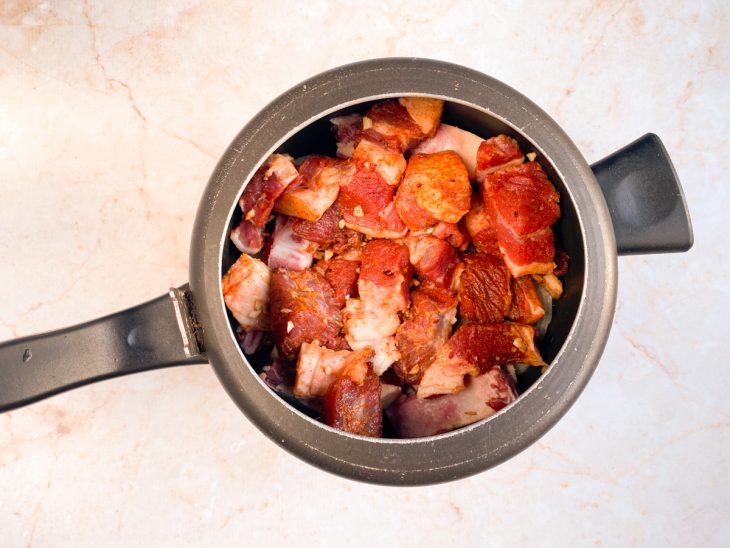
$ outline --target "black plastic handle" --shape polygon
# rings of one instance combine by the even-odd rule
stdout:
[[[591,166],[605,197],[613,223],[618,255],[681,252],[689,250],[693,244],[693,233],[688,210],[679,180],[666,150],[658,136],[649,133]]]
[[[200,348],[193,317],[189,313],[189,301],[186,288],[170,290],[169,294],[126,310],[79,325],[60,330],[0,343],[0,412],[7,411],[82,385],[130,373],[177,365],[205,363],[206,359]]]

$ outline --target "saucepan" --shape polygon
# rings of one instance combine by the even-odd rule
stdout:
[[[691,225],[681,186],[659,137],[648,134],[591,166],[555,121],[523,95],[493,78],[460,65],[418,58],[389,58],[347,65],[316,75],[273,100],[242,129],[220,159],[203,194],[196,217],[190,251],[190,283],[149,302],[75,327],[6,342],[0,345],[0,411],[7,411],[69,389],[104,379],[167,366],[210,362],[225,389],[241,410],[265,435],[287,450],[315,466],[349,478],[382,484],[415,485],[453,480],[488,469],[528,447],[556,423],[578,397],[596,368],[609,334],[615,309],[618,255],[687,251],[693,244]],[[284,150],[293,156],[332,151],[317,143],[332,143],[328,119],[345,113],[364,112],[375,101],[409,94],[445,99],[444,121],[484,136],[505,133],[517,139],[524,149],[533,150],[560,194],[562,214],[554,232],[571,260],[563,298],[554,305],[552,322],[539,347],[550,367],[513,403],[487,419],[447,434],[417,439],[374,439],[352,435],[327,427],[273,392],[262,380],[241,351],[221,295],[221,277],[236,257],[228,232],[240,219],[237,204],[244,184],[271,153]]]

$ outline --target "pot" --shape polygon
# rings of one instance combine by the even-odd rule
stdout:
[[[241,130],[220,159],[200,202],[191,243],[190,284],[134,308],[67,329],[10,341],[0,345],[0,411],[7,411],[77,386],[121,375],[168,366],[209,362],[233,401],[260,430],[285,449],[312,464],[342,476],[374,483],[409,485],[443,482],[467,476],[494,466],[529,446],[554,425],[575,401],[593,373],[608,338],[614,312],[617,287],[617,254],[688,251],[694,240],[681,187],[664,148],[657,136],[648,134],[590,167],[570,139],[546,113],[519,93],[495,79],[462,66],[424,59],[390,58],[352,64],[322,73],[287,91],[263,109]],[[354,111],[365,112],[373,101],[406,95],[421,95],[445,99],[444,121],[485,136],[503,132],[517,139],[524,149],[532,150],[561,195],[561,218],[554,228],[558,242],[571,258],[564,296],[555,304],[552,323],[539,348],[550,367],[512,404],[487,419],[444,435],[409,440],[364,438],[328,428],[268,389],[240,350],[221,294],[221,277],[237,256],[227,234],[241,218],[237,206],[243,185],[271,153],[284,150],[294,156],[331,151],[315,143],[332,143],[327,120],[333,116]]]

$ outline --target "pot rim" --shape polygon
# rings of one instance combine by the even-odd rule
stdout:
[[[526,448],[551,428],[575,401],[594,371],[607,340],[615,306],[617,278],[616,251],[612,224],[602,193],[586,161],[562,129],[534,103],[505,84],[466,67],[433,60],[413,58],[387,58],[354,63],[323,72],[290,89],[261,110],[236,136],[215,168],[200,204],[191,241],[190,282],[208,356],[223,386],[242,411],[260,430],[288,451],[317,466],[346,477],[378,483],[411,485],[439,482],[463,477],[496,465]],[[273,151],[308,124],[343,108],[366,101],[407,95],[436,97],[477,109],[507,124],[524,137],[552,164],[573,202],[582,233],[585,259],[584,283],[577,314],[567,338],[545,374],[513,403],[486,419],[446,434],[416,439],[375,439],[352,435],[331,428],[294,409],[264,384],[245,358],[230,327],[220,286],[223,250],[228,236],[229,223],[245,182]]]

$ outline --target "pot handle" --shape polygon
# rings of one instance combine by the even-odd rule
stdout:
[[[694,239],[688,209],[679,180],[665,148],[657,135],[649,133],[622,148],[591,166],[605,197],[613,223],[618,255],[678,252],[688,251],[692,246]]]
[[[101,380],[132,373],[170,366],[203,363],[207,361],[203,352],[187,286],[171,289],[168,294],[126,310],[85,323],[60,330],[13,340],[0,344],[0,412],[11,410],[67,390]]]

